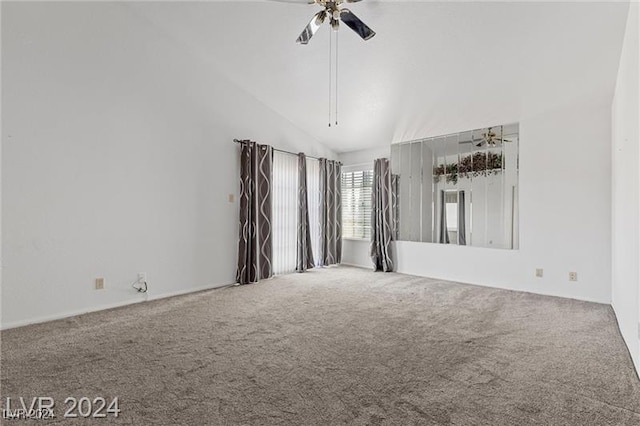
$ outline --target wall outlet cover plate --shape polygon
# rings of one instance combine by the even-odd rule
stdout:
[[[103,278],[96,278],[95,283],[95,289],[98,290],[104,289],[105,279]]]

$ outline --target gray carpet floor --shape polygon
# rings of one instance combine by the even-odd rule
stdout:
[[[1,396],[52,396],[57,402],[56,420],[34,424],[77,424],[196,425],[214,424],[369,425],[449,424],[464,425],[640,425],[640,387],[610,306],[453,283],[392,273],[376,273],[346,266],[278,277],[254,285],[231,287],[111,310],[2,332]],[[67,396],[119,398],[121,413],[117,419],[63,420],[63,401]]]

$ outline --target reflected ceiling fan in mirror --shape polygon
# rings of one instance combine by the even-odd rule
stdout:
[[[340,20],[364,40],[370,40],[376,33],[347,8],[340,7],[344,3],[355,3],[362,0],[273,0],[281,2],[305,4],[316,4],[323,8],[320,12],[316,13],[297,39],[297,43],[306,45],[321,26],[328,18],[330,26],[335,32],[339,29]]]
[[[477,148],[485,144],[488,146],[496,146],[497,143],[512,142],[512,141],[508,139],[504,139],[501,135],[502,135],[502,129],[500,132],[500,137],[496,132],[492,130],[492,127],[489,127],[486,132],[482,133],[482,138],[475,138],[471,141]]]

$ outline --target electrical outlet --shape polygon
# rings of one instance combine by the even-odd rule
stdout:
[[[572,281],[578,281],[578,277],[577,272],[570,272],[569,275],[569,280]]]
[[[229,203],[233,203],[235,198],[234,194],[228,194],[228,201]]]
[[[541,268],[537,268],[535,274],[535,276],[539,278],[543,277],[543,269]]]
[[[147,277],[145,272],[139,272],[138,274],[138,278],[134,284],[132,285],[138,292],[142,293],[146,293],[148,290]]]
[[[98,290],[104,289],[105,281],[105,279],[103,278],[96,278],[95,281],[95,289]]]

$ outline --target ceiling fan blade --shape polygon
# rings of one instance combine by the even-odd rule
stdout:
[[[364,23],[348,9],[342,9],[340,12],[340,18],[343,22],[346,25],[359,35],[362,39],[367,40],[373,37],[376,33]]]
[[[304,29],[295,42],[307,45],[311,38],[317,31],[326,18],[327,13],[323,10],[314,15],[314,16],[309,23]]]
[[[271,0],[269,1],[285,3],[304,4],[314,4],[317,2],[314,0]]]

